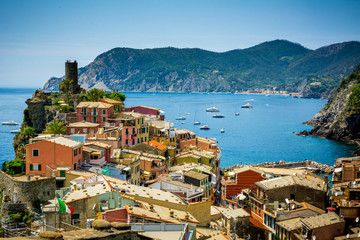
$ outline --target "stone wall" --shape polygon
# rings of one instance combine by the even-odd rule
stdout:
[[[56,178],[43,178],[37,179],[33,175],[29,180],[24,176],[20,178],[15,178],[8,175],[0,170],[0,188],[4,188],[3,195],[9,196],[12,202],[14,199],[14,193],[16,193],[17,202],[26,203],[27,207],[32,208],[34,207],[34,203],[39,201],[43,202],[55,198],[56,182]]]

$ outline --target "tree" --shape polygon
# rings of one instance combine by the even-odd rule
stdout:
[[[23,137],[23,140],[24,138],[27,143],[29,139],[34,137],[36,136],[36,132],[34,128],[30,127],[27,127],[25,128],[21,131],[19,135]]]
[[[87,97],[89,101],[93,102],[97,102],[102,96],[106,95],[106,91],[105,93],[103,90],[95,88],[92,89],[87,92]]]
[[[25,162],[20,160],[21,159],[17,159],[13,160],[5,162],[5,165],[3,170],[8,174],[11,175],[21,174],[25,172]]]
[[[66,102],[69,103],[69,98],[71,85],[73,84],[73,80],[68,79],[64,79],[60,82],[62,83],[59,85],[60,90],[64,92],[66,95]]]
[[[106,98],[107,97],[111,99],[123,102],[125,101],[126,97],[123,93],[120,93],[116,91],[117,92],[114,92],[106,94]]]
[[[62,135],[66,134],[66,127],[63,123],[56,120],[55,120],[50,123],[51,124],[46,124],[46,128],[44,132],[45,133],[57,135],[63,134]]]

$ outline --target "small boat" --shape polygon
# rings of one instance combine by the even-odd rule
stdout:
[[[241,106],[241,108],[253,108],[253,107],[249,102]]]
[[[18,129],[16,130],[11,130],[10,133],[18,133],[22,130]]]
[[[208,130],[211,128],[207,125],[204,125],[199,128],[202,130]]]
[[[186,115],[190,115],[192,114],[188,112],[187,114],[186,112]]]
[[[185,122],[181,122],[181,124],[185,124]]]
[[[8,122],[3,122],[0,124],[5,125],[18,125],[18,123],[14,121],[10,121]]]
[[[181,117],[176,117],[176,120],[186,120],[186,117],[184,116],[179,116]]]
[[[211,108],[207,108],[206,111],[207,112],[219,112],[220,111],[219,108],[213,107],[209,107]]]
[[[223,133],[225,132],[225,129],[223,128],[221,128],[220,132]]]
[[[200,125],[202,123],[200,121],[196,121],[195,120],[194,125]]]
[[[235,116],[239,116],[241,114],[237,112],[236,111]]]
[[[215,118],[222,118],[226,117],[222,114],[216,114],[211,117]]]

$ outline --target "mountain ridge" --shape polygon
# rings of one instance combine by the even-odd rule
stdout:
[[[275,40],[262,43],[249,48],[232,50],[224,52],[214,52],[198,48],[178,48],[172,47],[148,49],[140,49],[117,47],[98,55],[93,61],[83,68],[79,68],[79,82],[83,88],[89,89],[99,84],[105,88],[123,91],[159,91],[192,92],[232,92],[258,88],[275,88],[291,91],[297,90],[303,81],[310,76],[309,81],[315,76],[319,82],[323,82],[326,90],[335,88],[343,76],[350,73],[355,67],[355,62],[360,63],[360,42],[353,41],[330,45],[314,50],[306,48],[299,44],[284,40]],[[62,78],[53,77],[45,84],[44,89],[49,91],[58,89],[58,85]],[[301,90],[307,89],[311,96],[310,82],[304,85]],[[322,69],[332,69],[330,73]],[[326,93],[324,89],[320,95]]]

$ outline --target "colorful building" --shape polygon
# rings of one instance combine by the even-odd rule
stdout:
[[[98,123],[100,127],[104,127],[110,116],[114,115],[114,106],[111,104],[106,103],[102,102],[81,102],[76,106],[77,120],[79,122],[83,121],[87,122]]]
[[[99,127],[99,125],[98,123],[94,123],[82,121],[80,122],[70,123],[67,127],[67,135],[79,134],[83,134],[96,133]]]

